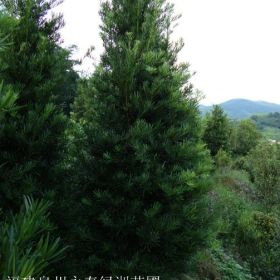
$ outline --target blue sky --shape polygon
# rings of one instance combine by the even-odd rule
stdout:
[[[186,45],[180,55],[178,60],[189,62],[191,71],[195,71],[196,75],[192,79],[193,85],[204,93],[205,97],[202,103],[208,104],[219,103],[232,98],[245,98],[253,100],[264,100],[280,104],[280,0],[170,0],[174,3],[177,13],[183,14],[174,33],[174,39],[182,37]],[[83,71],[92,71],[94,63],[98,63],[99,56],[102,51],[102,43],[99,37],[99,27],[100,21],[98,13],[100,0],[64,0],[64,4],[56,9],[64,14],[66,25],[61,32],[64,39],[64,46],[75,44],[79,49],[74,56],[80,58],[91,45],[95,45],[94,61],[84,61]]]

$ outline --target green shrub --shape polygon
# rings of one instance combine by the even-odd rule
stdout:
[[[250,263],[251,269],[254,274],[262,279],[277,279],[279,275],[280,271],[279,267],[280,263],[279,229],[279,221],[275,214],[268,214],[258,211],[248,213],[244,213],[241,217],[239,223],[239,228],[238,245],[241,255]]]
[[[217,250],[213,250],[211,253],[213,260],[216,265],[217,269],[222,276],[222,278],[220,279],[227,280],[245,280],[254,279],[246,265],[241,265],[234,259],[232,255],[225,253],[224,249],[221,249]]]
[[[225,151],[221,149],[220,149],[216,155],[214,156],[216,157],[214,157],[217,168],[225,168],[230,166],[231,159],[230,158],[229,154]]]
[[[250,151],[252,149],[258,144],[261,138],[261,134],[258,131],[256,126],[254,122],[250,120],[241,120],[233,129],[231,135],[231,146],[232,152],[236,155],[243,155],[243,156],[247,155]]]
[[[268,143],[260,143],[250,154],[247,159],[247,164],[248,166],[259,196],[259,201],[266,209],[270,209],[274,206],[278,206],[280,197],[280,149],[279,145],[272,145]]]
[[[240,264],[231,254],[227,252],[221,247],[217,247],[201,252],[197,256],[196,262],[197,270],[197,275],[195,279],[203,279],[226,280],[251,280],[255,279],[251,274],[249,269],[246,263]]]
[[[235,158],[234,162],[233,160],[232,168],[240,170],[246,170],[246,157],[242,156],[238,156],[240,157]]]

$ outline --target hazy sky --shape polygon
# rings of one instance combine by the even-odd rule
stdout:
[[[192,79],[194,86],[202,91],[206,97],[203,103],[218,103],[233,98],[246,98],[254,100],[262,100],[280,103],[280,0],[173,0],[177,12],[183,14],[175,31],[175,36],[184,38],[185,46],[179,57],[180,61],[186,61],[190,63],[192,71],[196,71],[196,75]],[[102,50],[102,43],[99,37],[98,27],[100,23],[98,12],[100,0],[64,0],[64,4],[58,8],[64,15],[66,25],[61,32],[66,46],[74,44],[80,48],[75,57],[80,57],[85,53],[89,46],[94,45],[96,49],[94,53],[95,63],[98,62],[99,55]],[[88,62],[82,67],[86,70],[93,69],[93,62]]]

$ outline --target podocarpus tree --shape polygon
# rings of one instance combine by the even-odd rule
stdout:
[[[63,149],[64,141],[64,133],[66,122],[65,117],[61,114],[65,98],[65,94],[68,90],[65,81],[72,70],[72,63],[68,58],[69,52],[60,48],[57,44],[58,36],[58,29],[61,25],[61,18],[54,17],[48,20],[46,16],[50,8],[58,1],[34,0],[23,0],[7,1],[1,0],[0,34],[6,37],[7,46],[0,54],[0,79],[17,93],[16,107],[18,105],[17,115],[13,117],[7,115],[4,121],[0,123],[0,164],[1,168],[0,179],[0,198],[4,209],[18,208],[21,203],[23,194],[41,195],[46,189],[53,188],[58,180],[56,176],[58,170],[57,165],[60,159],[60,153]]]
[[[0,85],[0,122],[3,120],[7,113],[8,114],[15,114],[17,110],[15,103],[17,99],[17,95],[10,89],[12,88],[5,88],[3,82],[1,82]],[[5,38],[0,38],[0,53],[5,50],[5,49],[7,46],[5,42]]]
[[[70,104],[74,98],[76,74],[72,68],[74,62],[70,58],[70,50],[63,49],[59,45],[61,39],[58,31],[64,24],[61,14],[50,17],[51,9],[55,7],[63,1],[57,0],[1,0],[0,3],[2,10],[1,28],[0,30],[3,35],[8,35],[9,43],[9,48],[6,48],[4,54],[1,58],[1,76],[6,82],[15,86],[17,90],[21,92],[18,102],[24,104],[40,104],[44,105],[51,101],[68,112]]]
[[[0,275],[1,279],[7,279],[15,275],[20,278],[35,277],[42,277],[43,273],[47,274],[51,271],[53,263],[62,259],[65,248],[61,246],[59,237],[55,239],[50,236],[50,232],[54,229],[50,224],[48,211],[50,207],[50,203],[46,201],[37,201],[25,196],[23,205],[21,208],[20,212],[14,215],[5,221],[0,221],[0,238],[1,252]]]
[[[93,271],[97,275],[159,275],[166,279],[184,271],[187,259],[195,250],[197,243],[202,242],[200,238],[202,234],[198,203],[199,198],[205,187],[204,180],[209,166],[208,155],[200,140],[200,119],[196,101],[189,81],[190,75],[187,64],[177,64],[177,54],[182,44],[172,44],[170,38],[173,16],[173,6],[167,4],[162,0],[114,0],[103,2],[101,12],[103,22],[102,34],[105,50],[99,66],[93,76],[93,88],[87,93],[93,98],[92,113],[86,121],[87,147],[88,152],[81,173],[80,187],[75,186],[74,191],[80,198],[83,215],[79,216],[80,225],[75,228],[79,245],[75,250],[85,261],[87,274]],[[81,250],[81,244],[87,244]]]
[[[0,275],[1,279],[7,279],[12,275],[16,275],[21,278],[33,276],[40,276],[44,273],[48,273],[46,269],[50,269],[51,264],[61,259],[66,248],[61,248],[59,238],[55,239],[49,236],[52,228],[48,218],[48,210],[51,204],[46,201],[36,201],[28,197],[24,197],[24,205],[18,214],[10,216],[6,219],[1,214],[0,223],[0,242],[1,252]],[[5,88],[2,83],[0,87],[0,126],[8,114],[12,118],[16,116],[18,108],[14,105],[17,99],[17,95],[9,88]],[[0,165],[0,173],[3,172],[4,163]],[[2,200],[1,207],[5,205]],[[0,40],[0,51],[2,45]],[[3,211],[0,207],[0,214]]]
[[[212,156],[215,156],[218,152],[220,150],[229,151],[230,145],[230,124],[226,114],[225,114],[223,110],[220,106],[216,105],[215,105],[212,110],[210,114],[208,116],[206,122],[206,126],[204,131],[203,138],[208,147],[210,151]]]

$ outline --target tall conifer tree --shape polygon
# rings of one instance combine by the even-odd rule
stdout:
[[[50,10],[58,1],[38,0],[1,0],[0,29],[1,36],[6,36],[7,47],[0,53],[0,80],[4,81],[5,85],[9,85],[17,95],[16,105],[18,109],[15,117],[8,116],[0,125],[0,164],[1,168],[0,179],[0,197],[4,209],[17,209],[22,201],[22,195],[34,194],[40,196],[46,190],[54,187],[58,180],[56,176],[57,172],[57,165],[61,159],[60,155],[64,145],[64,134],[66,119],[61,113],[65,108],[66,101],[71,93],[67,85],[66,80],[71,80],[71,86],[75,83],[76,75],[73,80],[69,79],[69,73],[73,73],[72,67],[73,63],[69,58],[70,53],[58,46],[59,35],[58,31],[62,24],[61,16],[49,18],[46,17]]]
[[[102,22],[102,35],[105,51],[92,79],[92,89],[88,93],[92,100],[91,114],[86,114],[83,120],[87,137],[87,154],[80,175],[81,181],[79,189],[75,186],[74,192],[79,196],[84,208],[79,217],[80,226],[75,229],[79,244],[87,244],[79,253],[84,257],[88,255],[85,272],[93,272],[98,275],[159,275],[166,279],[184,271],[187,259],[195,250],[197,243],[201,242],[200,213],[197,203],[204,188],[204,180],[209,166],[208,155],[200,140],[200,119],[196,101],[189,81],[190,75],[187,64],[178,64],[177,55],[183,44],[172,44],[170,37],[173,21],[173,6],[168,4],[163,0],[114,0],[103,2],[101,12]]]

